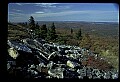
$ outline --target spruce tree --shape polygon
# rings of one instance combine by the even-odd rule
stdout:
[[[71,27],[71,35],[73,33],[73,29]]]
[[[35,30],[34,30],[36,37],[39,37],[40,33],[40,27],[37,22],[35,25]]]
[[[29,21],[29,25],[30,29],[35,30],[35,22],[33,17],[31,15],[30,18],[28,21]]]
[[[40,31],[40,37],[44,39],[47,37],[47,31],[46,24],[45,24],[41,26]]]
[[[39,29],[39,26],[38,21],[35,25],[35,28],[38,29]]]
[[[76,38],[80,40],[82,39],[81,28],[80,28],[76,34]]]
[[[57,36],[56,34],[56,30],[54,29],[56,29],[54,23],[52,23],[52,25],[49,31],[50,40],[56,40]]]

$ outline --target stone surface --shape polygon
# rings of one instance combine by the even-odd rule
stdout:
[[[68,78],[77,78],[82,79],[86,78],[91,79],[117,79],[118,77],[118,71],[114,70],[110,64],[103,58],[101,58],[97,55],[99,54],[95,54],[88,50],[84,48],[82,48],[75,46],[64,45],[60,45],[56,43],[51,43],[39,38],[35,39],[31,39],[27,38],[19,41],[12,41],[8,40],[8,47],[9,45],[8,51],[7,68],[9,75],[11,75],[15,77],[24,78],[63,78],[61,79]]]

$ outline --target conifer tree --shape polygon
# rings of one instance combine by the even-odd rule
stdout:
[[[76,34],[76,38],[80,40],[82,39],[81,28],[80,28]]]
[[[38,21],[35,25],[35,30],[34,30],[36,37],[39,37],[40,33],[40,27],[38,23]]]
[[[73,33],[73,29],[71,27],[71,35]]]
[[[51,28],[50,26],[49,35],[48,33],[49,37],[50,40],[55,40],[57,37],[56,32],[55,28],[56,29],[54,24],[53,22]]]
[[[47,38],[47,29],[46,24],[45,24],[41,26],[40,31],[40,37],[44,39]]]
[[[30,18],[28,21],[29,21],[29,25],[30,29],[35,30],[35,22],[33,17],[31,15]]]

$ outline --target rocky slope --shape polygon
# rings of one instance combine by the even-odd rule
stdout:
[[[60,45],[56,43],[47,42],[44,40],[39,38],[33,39],[25,38],[27,39],[22,39],[18,41],[10,40],[8,40],[8,55],[7,62],[8,62],[7,66],[9,75],[14,77],[21,78],[63,78],[78,78],[82,79],[88,77],[86,78],[93,79],[114,79],[118,78],[118,71],[116,70],[103,58],[98,57],[98,54],[95,54],[91,52],[88,50],[75,46],[64,45]]]

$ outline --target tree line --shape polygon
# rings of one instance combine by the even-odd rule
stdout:
[[[46,24],[44,24],[41,26],[40,27],[38,23],[35,23],[35,21],[33,17],[34,16],[30,16],[29,20],[28,21],[28,25],[31,30],[33,30],[34,34],[35,32],[35,37],[36,37],[48,40],[56,40],[58,36],[56,33],[56,28],[54,22],[51,24],[50,28],[48,28],[47,29]],[[76,38],[80,40],[82,39],[82,35],[81,30],[80,28],[76,34]],[[73,29],[71,27],[71,35],[73,33]],[[25,25],[27,25],[27,23],[22,24]]]
[[[34,34],[33,37],[36,38],[41,38],[46,40],[49,41],[61,42],[62,44],[66,44],[67,41],[71,43],[71,42],[75,44],[76,43],[72,42],[72,40],[73,38],[75,42],[75,40],[80,42],[78,42],[78,47],[79,45],[85,47],[89,49],[91,46],[91,42],[89,34],[87,34],[83,36],[81,28],[80,28],[75,32],[75,36],[72,35],[74,35],[73,31],[74,33],[74,29],[72,28],[70,28],[70,33],[72,37],[71,39],[67,39],[71,36],[68,35],[64,36],[57,35],[56,31],[56,27],[54,23],[54,21],[49,28],[48,26],[47,28],[46,24],[44,24],[40,26],[37,21],[37,23],[36,24],[34,19],[31,15],[28,21],[28,25],[27,22],[23,23],[21,23],[21,25],[26,26],[30,29],[31,29]],[[62,33],[61,35],[63,35]],[[69,40],[71,41],[68,41]]]
[[[31,15],[28,21],[28,25],[31,30],[35,33],[35,36],[33,37],[41,38],[47,40],[56,40],[57,36],[56,32],[56,28],[54,24],[53,22],[52,24],[49,29],[48,27],[47,29],[46,24],[44,24],[41,26],[40,27],[38,23],[35,23],[35,21],[33,17]]]

